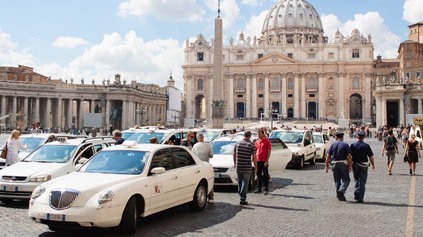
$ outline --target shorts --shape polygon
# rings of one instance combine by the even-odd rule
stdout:
[[[391,163],[390,162],[394,163],[396,151],[394,150],[388,150],[387,152],[386,150],[386,154],[385,152],[387,158],[386,159],[387,164]]]

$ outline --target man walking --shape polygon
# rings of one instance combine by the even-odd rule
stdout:
[[[113,138],[115,141],[116,139],[115,145],[118,145],[123,143],[124,141],[124,139],[122,137],[122,132],[119,130],[115,130],[112,132]]]
[[[234,150],[233,157],[234,165],[236,169],[238,178],[238,192],[240,196],[240,205],[248,205],[248,202],[246,201],[248,189],[249,182],[252,170],[251,162],[253,162],[255,167],[257,167],[256,155],[256,151],[254,145],[250,140],[251,136],[251,132],[248,130],[244,132],[244,138],[236,143]]]
[[[257,189],[253,192],[256,193],[261,193],[262,188],[264,185],[264,195],[267,195],[269,190],[268,185],[269,187],[269,174],[268,170],[269,160],[271,152],[271,143],[266,137],[264,130],[260,130],[259,132],[258,130],[258,135],[259,139],[255,142],[256,153],[257,163],[257,178],[258,180],[257,185]]]
[[[364,199],[365,187],[368,175],[369,159],[373,172],[375,169],[373,154],[371,147],[363,141],[366,135],[366,131],[357,131],[357,137],[358,141],[350,146],[352,156],[353,166],[353,175],[355,183],[354,198],[358,203],[363,203]]]
[[[388,136],[384,139],[383,147],[382,148],[381,155],[383,156],[386,149],[386,154],[387,158],[386,160],[388,168],[388,174],[391,175],[392,175],[392,169],[395,159],[395,153],[399,155],[397,140],[393,135],[393,131],[391,128],[388,132]]]
[[[213,157],[213,150],[212,152],[211,144],[209,143],[204,142],[204,137],[203,133],[199,132],[198,132],[196,136],[197,138],[197,143],[195,143],[192,149],[192,152],[199,157],[202,161],[209,162],[209,159]],[[214,195],[213,188],[208,196],[208,203],[210,204],[214,203]]]
[[[350,181],[349,173],[352,169],[352,160],[351,151],[349,145],[343,141],[344,132],[339,131],[335,133],[337,141],[331,145],[327,153],[325,164],[325,172],[328,173],[329,162],[331,162],[336,190],[338,200],[342,201],[346,201],[345,192],[349,185]]]

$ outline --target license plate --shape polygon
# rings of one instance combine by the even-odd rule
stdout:
[[[52,214],[48,213],[47,216],[47,220],[58,221],[65,221],[65,215],[57,214]]]
[[[18,192],[19,189],[18,186],[10,185],[4,185],[3,187],[3,191],[8,192]]]

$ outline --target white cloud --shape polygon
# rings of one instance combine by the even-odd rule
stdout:
[[[264,0],[242,0],[241,3],[242,4],[254,6],[259,6],[264,5],[262,4],[266,1]]]
[[[85,45],[89,44],[89,42],[81,38],[74,37],[58,36],[53,43],[54,48],[55,47],[62,48],[60,47],[69,48],[74,48],[81,45]]]
[[[28,50],[22,50],[20,51],[16,48],[18,48],[18,44],[14,43],[11,39],[11,36],[0,29],[0,65],[7,66],[5,65],[11,66],[15,66],[15,67],[19,64],[29,66],[33,66],[34,64],[34,56],[27,51]]]
[[[263,28],[263,23],[268,13],[267,9],[266,11],[262,11],[258,16],[252,16],[248,22],[247,23],[245,27],[244,33],[246,37],[249,36],[252,38],[255,36],[258,38],[261,36],[262,26]]]
[[[329,42],[334,38],[334,32],[338,29],[346,36],[352,33],[352,29],[357,29],[366,37],[370,33],[372,37],[372,41],[375,47],[375,56],[380,55],[383,57],[394,58],[398,57],[397,50],[401,42],[401,38],[389,30],[389,28],[384,24],[384,20],[378,12],[369,12],[365,14],[356,14],[353,19],[341,24],[335,15],[326,15],[322,16],[322,21],[324,28],[326,36],[329,36]]]
[[[83,77],[86,83],[91,83],[93,78],[97,84],[102,83],[103,79],[109,79],[113,81],[113,76],[118,72],[129,83],[134,80],[146,84],[157,84],[160,86],[165,86],[171,71],[177,87],[182,89],[183,83],[181,64],[183,64],[183,51],[182,44],[175,40],[171,39],[162,39],[146,42],[134,32],[130,31],[124,37],[117,33],[108,34],[103,36],[103,41],[98,44],[92,46],[88,49],[79,57],[75,59],[68,65],[64,67],[57,64],[50,64],[39,67],[40,73],[46,75],[50,75],[54,78],[62,78],[69,81],[72,77],[75,82],[79,82]]]
[[[220,7],[221,11],[220,13],[221,17],[223,20],[223,28],[226,29],[230,29],[236,22],[239,18],[240,9],[236,1],[237,0],[223,0]],[[217,13],[217,1],[215,0],[205,0],[205,3],[209,9],[209,10]]]
[[[404,1],[403,12],[403,19],[404,19],[410,23],[416,23],[422,21],[423,21],[423,1],[421,0],[406,0]]]
[[[201,20],[206,12],[201,7],[195,0],[128,0],[123,2],[119,6],[119,10],[118,15],[123,17],[132,16],[153,16],[159,19],[172,20],[187,20],[192,22]]]

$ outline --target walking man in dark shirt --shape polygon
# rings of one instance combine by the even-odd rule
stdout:
[[[115,130],[112,132],[114,140],[116,140],[115,145],[118,145],[123,143],[124,141],[124,139],[122,137],[122,132],[119,130]]]
[[[247,130],[244,133],[244,138],[236,143],[234,150],[233,157],[234,165],[236,169],[238,178],[238,192],[240,196],[240,205],[248,205],[248,202],[246,201],[248,189],[252,168],[251,162],[253,162],[255,167],[257,167],[256,154],[255,146],[250,140],[251,136],[251,132]]]
[[[327,153],[325,164],[325,172],[328,173],[329,162],[331,162],[332,166],[333,173],[336,190],[337,197],[339,201],[346,201],[345,192],[349,185],[350,181],[349,172],[353,171],[352,170],[352,160],[351,151],[349,145],[343,141],[344,132],[339,131],[335,133],[337,141],[331,145]]]
[[[393,134],[393,130],[391,129],[387,132],[388,134],[388,136],[384,138],[384,140],[382,149],[381,154],[383,156],[386,150],[386,156],[387,156],[386,160],[388,168],[388,174],[391,175],[392,175],[392,170],[395,159],[395,154],[399,154],[397,140]]]
[[[351,144],[350,149],[351,149],[353,165],[353,174],[355,183],[354,198],[358,203],[363,203],[364,199],[365,187],[368,175],[369,159],[373,172],[375,169],[374,160],[373,155],[374,155],[371,148],[368,144],[363,141],[366,135],[366,131],[358,131],[357,136],[358,142]]]

